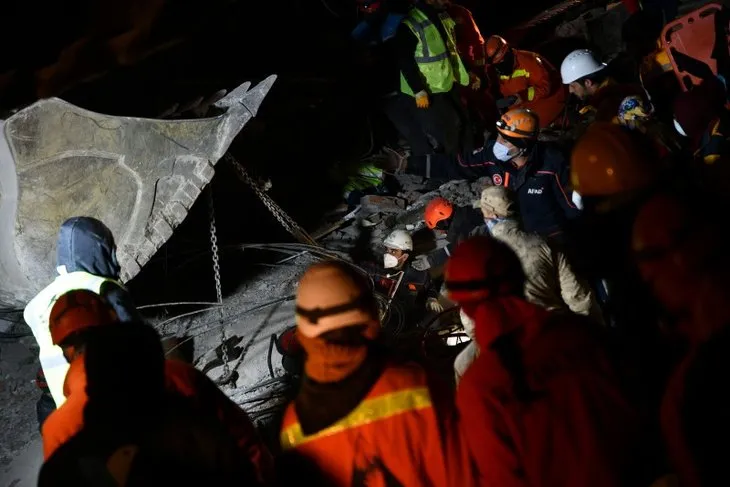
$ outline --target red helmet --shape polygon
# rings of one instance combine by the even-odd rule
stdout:
[[[49,324],[53,345],[61,345],[72,335],[87,328],[94,326],[111,324],[119,321],[115,312],[111,307],[99,294],[86,290],[74,290],[62,295],[57,299],[50,312]]]
[[[453,204],[441,196],[434,199],[426,206],[424,219],[428,228],[435,229],[439,222],[449,219],[453,214]]]
[[[373,13],[379,10],[381,6],[381,0],[357,0],[358,11],[359,10],[364,13],[368,14]]]
[[[525,278],[520,261],[514,252],[503,243],[491,237],[485,236],[476,236],[468,239],[459,244],[446,264],[445,277],[445,284],[449,294],[449,298],[461,305],[480,302],[498,296],[522,296]]]

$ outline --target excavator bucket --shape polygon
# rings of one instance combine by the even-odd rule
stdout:
[[[728,68],[727,63],[730,52],[728,48],[728,20],[721,4],[710,3],[667,24],[663,29],[660,40],[662,47],[668,56],[674,71],[677,76],[683,90],[686,91],[699,84],[704,79],[720,74]]]
[[[225,113],[215,117],[187,120],[161,120],[111,116],[88,111],[56,98],[38,101],[0,123],[0,303],[7,306],[22,306],[56,277],[55,251],[57,234],[63,221],[72,216],[91,216],[103,221],[112,231],[116,240],[123,281],[131,280],[172,235],[214,174],[214,167],[247,122],[253,118],[277,77],[271,76],[252,89],[245,83],[214,104]]]

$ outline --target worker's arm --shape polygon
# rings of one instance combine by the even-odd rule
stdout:
[[[597,322],[603,324],[603,319],[601,311],[593,294],[587,285],[577,277],[568,260],[563,253],[555,251],[554,254],[554,260],[557,267],[559,280],[561,297],[572,312],[585,316],[589,316]]]
[[[405,173],[417,175],[428,178],[441,179],[446,181],[460,179],[474,180],[486,176],[491,176],[501,172],[493,153],[494,141],[490,141],[482,148],[476,151],[467,151],[455,157],[443,154],[435,154],[424,156],[410,156],[407,161]]]
[[[394,39],[398,62],[398,65],[405,79],[414,93],[418,93],[422,91],[426,90],[427,86],[422,78],[418,65],[415,59],[415,50],[419,41],[408,26],[402,23],[398,28],[396,35]]]
[[[523,102],[529,102],[539,100],[548,97],[554,89],[552,85],[550,74],[541,57],[532,53],[521,55],[520,63],[526,71],[530,73],[529,80],[529,89],[519,94]]]

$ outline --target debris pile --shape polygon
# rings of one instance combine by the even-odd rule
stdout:
[[[399,228],[415,233],[424,228],[423,213],[426,205],[433,199],[440,196],[459,206],[471,205],[480,198],[481,192],[485,186],[492,184],[490,178],[482,178],[472,182],[464,180],[451,181],[433,190],[429,188],[428,180],[417,176],[400,175],[396,177],[402,189],[397,196],[385,196],[369,195],[362,198],[361,203],[357,208],[333,223],[329,222],[329,228],[338,228],[319,241],[327,248],[339,251],[347,251],[353,246],[363,227],[370,233],[372,248],[377,249],[384,238],[392,231]]]

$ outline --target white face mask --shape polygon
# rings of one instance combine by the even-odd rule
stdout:
[[[677,132],[681,135],[685,137],[687,137],[687,135],[680,124],[679,123],[675,118],[673,121],[674,122],[674,126]]]
[[[395,268],[399,265],[399,261],[396,257],[391,254],[385,252],[384,257],[384,268],[389,269]]]
[[[517,153],[513,154],[510,154],[510,149],[505,145],[499,142],[495,142],[495,144],[493,148],[493,152],[496,158],[500,161],[505,162],[509,161],[515,157],[516,157]]]

